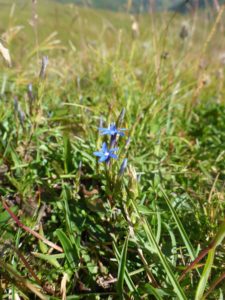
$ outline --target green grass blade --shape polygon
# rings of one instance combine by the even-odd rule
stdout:
[[[72,172],[73,168],[72,152],[72,148],[71,143],[69,139],[69,137],[65,136],[64,139],[64,165],[65,173],[67,174],[71,172]]]
[[[159,295],[158,289],[154,288],[152,285],[148,284],[145,286],[145,287],[149,295],[150,295],[150,294],[154,296],[156,300],[163,300],[163,299],[160,294]]]
[[[211,249],[208,254],[207,260],[201,277],[196,291],[195,300],[201,300],[207,284],[208,279],[210,275],[213,264],[215,252],[215,249]]]
[[[125,269],[124,278],[126,283],[130,291],[130,292],[135,293],[135,294],[137,298],[135,299],[139,299],[140,297],[136,288],[132,280],[126,267],[125,265]],[[113,246],[117,260],[119,261],[121,260],[119,251],[118,250],[115,242],[114,241]]]
[[[151,244],[154,246],[156,253],[158,256],[166,272],[167,276],[168,276],[173,287],[178,297],[178,298],[182,300],[187,299],[182,288],[181,287],[172,270],[167,260],[161,251],[156,241],[152,231],[148,222],[144,217],[143,224],[143,226],[150,244]]]
[[[56,232],[56,234],[60,241],[66,256],[68,262],[70,267],[74,269],[75,268],[78,266],[79,261],[78,254],[75,248],[68,237],[65,234],[61,229],[57,229]]]
[[[213,245],[213,247],[210,251],[209,249],[207,260],[201,277],[198,285],[196,293],[195,300],[199,300],[203,298],[203,294],[205,290],[207,283],[208,279],[210,275],[213,264],[216,247],[220,245],[225,237],[225,222],[223,222],[220,227],[218,232],[212,243]]]
[[[217,234],[216,235],[215,239],[214,240],[214,246],[215,248],[220,245],[225,237],[225,220],[221,225]]]
[[[163,188],[161,187],[160,186],[161,191],[163,194],[165,200],[168,206],[175,221],[179,231],[187,249],[190,256],[193,261],[196,257],[195,252],[190,241],[186,232],[175,210],[171,204]]]
[[[125,241],[121,254],[119,263],[118,274],[117,279],[118,277],[117,284],[117,288],[120,298],[123,299],[123,293],[124,279],[126,266],[127,252],[129,237],[129,235],[125,240]]]
[[[167,260],[161,250],[156,240],[149,224],[145,217],[140,215],[139,211],[138,211],[136,203],[132,201],[134,207],[138,215],[140,220],[142,220],[142,224],[148,240],[150,245],[154,248],[155,252],[158,256],[173,287],[175,292],[180,300],[185,300],[187,299],[183,290],[180,285],[171,268]]]

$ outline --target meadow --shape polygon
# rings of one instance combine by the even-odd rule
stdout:
[[[171,12],[149,13],[137,16],[140,31],[132,32],[132,17],[127,13],[119,13],[60,4],[50,1],[13,1],[0,0],[0,145],[0,299],[159,299],[221,299],[225,299],[225,250],[224,246],[225,228],[225,197],[224,193],[225,161],[225,4],[217,12],[212,9],[198,10],[186,15]]]

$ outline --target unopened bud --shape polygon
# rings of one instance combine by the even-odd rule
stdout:
[[[119,171],[119,176],[123,176],[124,173],[127,166],[128,159],[126,158],[125,158],[122,163]]]
[[[47,56],[43,56],[42,61],[41,69],[40,72],[39,77],[43,79],[45,78],[47,66],[49,61]]]
[[[126,110],[124,109],[126,108],[123,108],[118,118],[116,123],[117,127],[120,127],[123,122]]]

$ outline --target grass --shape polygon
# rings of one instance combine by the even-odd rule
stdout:
[[[12,68],[1,58],[0,87],[0,193],[0,299],[124,299],[223,299],[225,293],[224,284],[224,230],[225,207],[224,203],[225,153],[225,92],[223,59],[225,43],[223,37],[225,28],[223,6],[218,14],[212,11],[197,11],[190,16],[167,13],[140,16],[140,36],[132,37],[131,22],[129,15],[56,4],[52,2],[39,1],[37,6],[22,1],[15,6],[5,5],[0,9],[2,43],[11,52]],[[100,123],[105,127],[116,121],[118,128],[126,128],[125,136],[118,139],[118,160],[112,160],[111,164],[99,163],[92,152],[100,150],[103,141],[109,142],[109,137],[100,135],[98,129]],[[44,79],[39,77],[42,57],[48,55],[49,61]],[[189,35],[185,40],[178,37],[184,20],[189,24]],[[119,172],[124,158],[128,158],[128,164],[123,173]],[[120,114],[124,107],[126,115]],[[32,83],[32,91],[27,88]]]

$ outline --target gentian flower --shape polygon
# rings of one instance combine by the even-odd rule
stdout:
[[[117,129],[115,123],[111,123],[109,128],[101,128],[100,126],[99,130],[102,135],[104,135],[108,134],[112,136],[116,136],[117,134],[121,136],[122,136],[126,135],[121,131],[125,131],[126,130],[125,128],[119,129]]]
[[[102,147],[101,151],[98,151],[93,153],[95,156],[100,157],[99,162],[108,162],[110,159],[111,158],[117,159],[118,158],[116,154],[113,153],[119,150],[117,149],[119,148],[108,149],[106,143],[104,142],[102,146]]]

